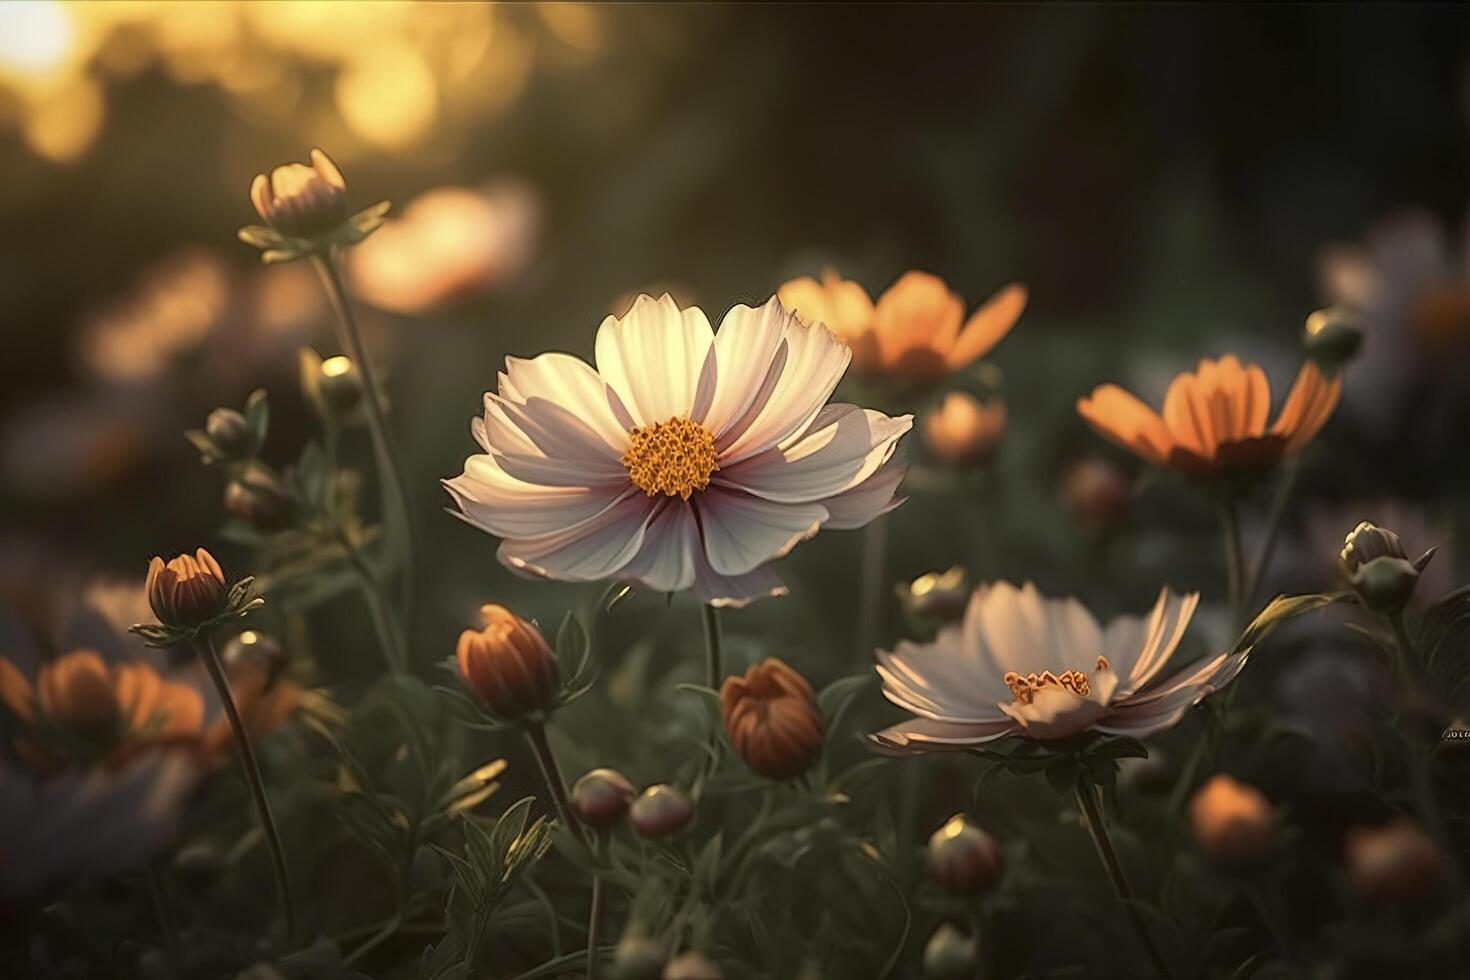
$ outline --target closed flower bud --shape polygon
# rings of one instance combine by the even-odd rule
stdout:
[[[1407,560],[1408,556],[1401,539],[1395,532],[1377,526],[1367,521],[1362,521],[1346,536],[1340,556],[1350,573],[1356,573],[1362,566],[1378,558],[1387,557]]]
[[[322,416],[339,423],[345,421],[357,408],[362,401],[363,387],[361,376],[354,362],[342,354],[323,359],[312,348],[302,348],[299,354],[300,381],[304,395]]]
[[[693,817],[695,810],[692,798],[682,790],[667,784],[659,784],[648,787],[632,804],[629,813],[629,819],[635,831],[644,838],[657,839],[672,835],[687,826]]]
[[[958,618],[963,613],[970,596],[966,570],[957,565],[943,572],[930,572],[918,577],[906,585],[900,584],[895,587],[899,599],[905,611],[911,616],[947,620]]]
[[[930,980],[962,980],[971,976],[978,962],[979,948],[977,939],[968,935],[950,923],[944,923],[933,933],[925,946],[923,960],[924,974]]]
[[[983,830],[967,821],[963,815],[956,814],[931,836],[928,845],[926,867],[929,878],[946,891],[959,895],[975,895],[990,889],[999,880],[1003,867],[1003,854],[998,842]]]
[[[668,963],[662,975],[662,980],[722,980],[723,976],[718,966],[702,954],[691,950],[680,954]]]
[[[633,785],[622,773],[610,768],[599,768],[587,772],[576,781],[570,795],[571,805],[583,822],[596,829],[604,829],[615,824],[625,816],[638,793]]]
[[[1116,465],[1101,457],[1087,456],[1073,462],[1065,468],[1060,477],[1058,493],[1064,507],[1074,520],[1088,529],[1100,530],[1118,523],[1127,514],[1131,501],[1131,486],[1126,474]]]
[[[1349,879],[1354,889],[1366,899],[1384,902],[1399,902],[1421,897],[1431,891],[1440,881],[1443,871],[1441,854],[1435,843],[1417,824],[1406,818],[1400,818],[1380,827],[1360,827],[1349,829],[1345,838],[1345,861]]]
[[[779,659],[768,658],[747,670],[746,675],[727,677],[720,691],[721,708],[730,745],[752,770],[770,779],[788,779],[803,773],[815,763],[821,752],[825,729],[811,685],[798,673]]]
[[[1360,523],[1346,537],[1340,556],[1355,591],[1366,606],[1378,612],[1393,614],[1402,610],[1414,593],[1420,574],[1434,556],[1435,548],[1411,562],[1401,539],[1396,533],[1365,521]]]
[[[329,235],[344,223],[349,215],[345,183],[340,171],[321,149],[312,149],[310,166],[294,163],[278,166],[268,175],[257,175],[251,187],[251,201],[263,221],[282,234],[295,238],[311,238]]]
[[[997,397],[986,404],[964,392],[949,392],[940,405],[924,415],[921,425],[921,433],[926,446],[936,458],[955,464],[983,465],[993,457],[1005,434],[1007,419],[1006,404]]]
[[[1306,318],[1303,336],[1303,343],[1306,354],[1326,372],[1334,372],[1353,360],[1361,348],[1364,334],[1362,326],[1355,316],[1343,309],[1329,308],[1313,312]]]
[[[1251,861],[1265,856],[1275,848],[1279,834],[1279,817],[1267,799],[1253,787],[1243,784],[1223,773],[1211,778],[1194,796],[1190,804],[1191,830],[1201,849],[1212,859],[1227,863]]]
[[[293,506],[290,496],[281,481],[267,470],[255,467],[242,477],[229,481],[224,492],[224,507],[227,513],[247,524],[256,531],[267,534],[282,530],[291,524]]]
[[[616,980],[658,980],[665,961],[664,950],[658,942],[633,930],[625,934],[617,944],[613,957],[612,972]]]
[[[145,583],[145,589],[152,611],[163,625],[180,628],[195,628],[220,615],[227,595],[225,576],[220,566],[205,549],[199,548],[193,556],[185,554],[177,556],[165,563],[159,556],[151,559]]]
[[[232,462],[244,461],[253,457],[258,450],[254,432],[243,414],[231,408],[221,407],[211,412],[205,423],[205,433],[218,451],[222,459]]]
[[[457,649],[458,668],[472,694],[493,714],[503,719],[514,720],[548,706],[560,682],[559,667],[539,629],[499,604],[487,604],[480,609],[485,626],[480,631],[464,630],[459,639]]]

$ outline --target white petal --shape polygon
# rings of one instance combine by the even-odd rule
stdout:
[[[713,332],[703,312],[695,306],[681,311],[672,297],[666,294],[658,300],[641,295],[623,318],[607,317],[600,326],[595,345],[598,372],[622,400],[638,426],[667,421],[672,417],[691,418],[700,377],[713,342]]]
[[[772,448],[733,464],[722,463],[712,482],[741,489],[769,500],[784,502],[810,502],[832,497],[855,487],[878,470],[891,457],[897,440],[912,427],[912,416],[891,417],[852,405],[838,404],[824,407],[809,430],[788,445]]]
[[[999,582],[977,591],[980,599],[973,617],[967,613],[965,623],[967,631],[973,633],[971,642],[988,650],[1001,671],[1015,671],[1022,675],[1050,670],[1059,673],[1078,665],[1062,662],[1054,653],[1049,634],[1048,615],[1044,599],[1030,582],[1020,589],[1007,582]]]
[[[737,304],[727,312],[714,339],[712,351],[701,379],[701,388],[712,388],[712,400],[703,417],[696,418],[718,441],[733,423],[741,419],[755,402],[769,397],[768,381],[773,386],[780,375],[779,367],[784,367],[784,356],[779,366],[774,362],[783,341],[789,318],[778,302],[770,301],[757,309]]]
[[[1114,668],[1125,680],[1119,693],[1119,697],[1126,697],[1149,683],[1166,664],[1183,637],[1199,601],[1199,593],[1178,595],[1165,588],[1147,618],[1147,628],[1143,645],[1131,664],[1113,663]]]
[[[628,474],[618,455],[595,433],[567,410],[544,399],[535,398],[521,406],[492,395],[502,415],[531,441],[536,453],[496,452],[500,465],[507,473],[526,482],[554,486],[629,486]],[[493,426],[490,441],[496,442]]]
[[[860,528],[901,505],[905,498],[896,497],[897,488],[907,473],[907,464],[891,458],[889,462],[858,485],[836,496],[823,499],[822,504],[829,512],[829,517],[823,526],[828,529],[841,530]]]
[[[1026,735],[1042,739],[1063,738],[1087,730],[1107,711],[1106,706],[1088,697],[1079,696],[1064,688],[1048,686],[1034,691],[1032,703],[1002,702],[999,707],[1023,726]]]
[[[534,537],[568,529],[594,517],[616,501],[618,494],[610,490],[578,487],[553,487],[526,483],[506,473],[492,455],[476,455],[467,459],[463,475],[443,482],[443,486],[454,498],[464,518],[470,523],[500,537]]]
[[[880,674],[885,680],[885,696],[917,713],[940,720],[975,722],[991,720],[997,716],[996,702],[1012,696],[1003,679],[1004,671],[997,667],[987,650],[974,646],[969,635],[959,626],[948,626],[941,629],[933,642],[924,645],[902,640],[893,652],[877,650]]]
[[[643,542],[647,524],[653,513],[653,502],[637,489],[630,489],[613,505],[593,519],[568,530],[532,538],[503,540],[498,551],[499,559],[512,569],[536,576],[567,581],[592,581],[613,578],[634,558]]]
[[[695,555],[700,547],[699,530],[691,505],[682,499],[666,497],[658,504],[645,532],[642,547],[621,573],[621,577],[651,592],[673,592],[686,590],[695,583]]]
[[[703,533],[705,555],[712,569],[723,575],[741,575],[788,553],[797,543],[814,535],[827,517],[827,511],[821,504],[779,504],[742,494],[712,488],[697,497],[697,508]]]
[[[702,552],[696,554],[695,594],[701,601],[716,607],[741,608],[760,598],[784,596],[789,594],[789,590],[769,565],[763,565],[746,574],[738,576],[725,576],[712,569]]]
[[[590,365],[578,358],[565,353],[551,352],[529,359],[507,357],[500,394],[510,400],[524,404],[532,398],[542,398],[560,405],[593,430],[619,455],[627,448],[629,431],[619,421],[611,400],[618,397]]]
[[[780,370],[765,397],[758,397],[741,417],[721,434],[716,444],[724,466],[777,445],[808,428],[839,382],[851,357],[851,351],[822,325],[807,327],[781,308],[787,324],[782,346],[772,365]]]
[[[913,753],[946,749],[963,749],[1021,731],[1020,726],[1010,719],[984,724],[957,724],[921,719],[911,719],[878,732],[871,737],[878,745],[880,751],[888,750],[903,753]]]

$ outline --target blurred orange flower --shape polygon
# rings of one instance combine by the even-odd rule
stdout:
[[[1323,427],[1338,403],[1342,388],[1340,379],[1328,379],[1315,363],[1304,364],[1273,425],[1267,428],[1271,390],[1264,372],[1257,364],[1244,365],[1231,354],[1218,360],[1202,359],[1196,372],[1183,372],[1172,381],[1165,396],[1162,416],[1117,384],[1103,384],[1077,403],[1078,412],[1098,433],[1157,466],[1197,477],[1245,476],[1258,473],[1302,449]]]
[[[727,676],[719,692],[723,718],[731,746],[752,770],[770,779],[786,779],[801,774],[814,764],[821,753],[825,728],[812,687],[806,679],[781,660],[768,657],[741,675]]]
[[[966,319],[964,300],[936,276],[916,270],[904,274],[873,302],[859,282],[841,279],[834,271],[827,270],[820,281],[803,276],[783,284],[777,292],[781,302],[807,324],[822,322],[853,349],[852,368],[863,375],[893,375],[917,381],[930,381],[962,369],[994,348],[1016,323],[1028,303],[1027,287],[1016,282],[1003,287]]]
[[[1004,437],[1007,423],[1007,409],[1004,401],[998,398],[983,402],[963,392],[949,392],[939,406],[924,415],[919,426],[926,447],[939,459],[956,464],[984,464],[992,458]]]
[[[1213,859],[1226,862],[1248,861],[1263,857],[1275,847],[1279,837],[1279,817],[1265,796],[1253,787],[1242,783],[1225,774],[1216,774],[1196,792],[1190,803],[1191,830],[1202,850]]]

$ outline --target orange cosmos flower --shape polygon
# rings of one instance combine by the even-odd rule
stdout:
[[[1341,379],[1329,379],[1315,363],[1304,364],[1273,425],[1267,427],[1271,393],[1265,374],[1257,364],[1244,365],[1231,354],[1216,361],[1204,358],[1196,371],[1182,373],[1173,380],[1165,396],[1162,416],[1116,384],[1103,384],[1078,402],[1078,412],[1098,433],[1157,466],[1200,477],[1253,475],[1302,449],[1317,434],[1335,409],[1341,393]]]
[[[918,381],[931,381],[962,369],[989,352],[1010,331],[1024,310],[1029,296],[1025,286],[1016,282],[1003,287],[966,319],[964,300],[937,276],[915,270],[904,274],[874,302],[858,282],[843,279],[829,269],[820,280],[802,276],[780,286],[778,299],[807,324],[822,323],[851,346],[853,371],[869,375],[890,374]]]

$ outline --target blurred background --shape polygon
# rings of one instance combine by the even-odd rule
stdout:
[[[295,380],[299,347],[337,352],[318,285],[304,263],[267,268],[233,233],[255,219],[246,195],[252,175],[323,146],[344,170],[355,207],[391,198],[392,223],[349,256],[350,283],[382,360],[433,568],[419,589],[446,625],[512,582],[493,560],[493,542],[445,517],[437,479],[455,475],[473,447],[466,425],[505,356],[558,347],[589,356],[597,322],[641,290],[667,291],[712,313],[769,296],[784,279],[833,266],[876,291],[913,266],[942,275],[974,306],[1007,280],[1027,282],[1033,301],[987,375],[1010,402],[1010,430],[979,507],[946,508],[976,529],[963,546],[931,509],[912,517],[889,558],[895,578],[966,560],[978,574],[1040,577],[1053,587],[1085,592],[1090,571],[1128,569],[1139,588],[1098,602],[1138,606],[1166,569],[1180,586],[1218,583],[1213,552],[1191,573],[1178,534],[1214,541],[1213,516],[1183,495],[1136,485],[1134,466],[1082,427],[1074,400],[1109,379],[1156,400],[1173,373],[1230,350],[1264,363],[1279,399],[1297,368],[1302,318],[1326,303],[1348,301],[1369,314],[1369,344],[1304,482],[1331,540],[1356,501],[1391,499],[1441,545],[1451,538],[1466,479],[1445,453],[1467,420],[1463,383],[1470,299],[1462,242],[1467,147],[1467,12],[1449,7],[1253,8],[860,6],[32,3],[0,3],[0,213],[3,217],[0,495],[6,549],[133,576],[150,554],[219,543],[221,477],[203,468],[181,432],[261,386],[272,394],[271,458],[290,462],[313,429]],[[794,555],[792,578],[819,581],[857,552],[856,535],[838,535]],[[1134,506],[1106,510],[1114,475],[1125,479]],[[556,608],[556,586],[528,601]],[[1305,511],[1288,536],[1309,538]]]

